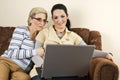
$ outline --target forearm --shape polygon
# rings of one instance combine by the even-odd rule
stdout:
[[[108,53],[98,50],[94,49],[93,56],[94,57],[104,57],[105,58],[106,57]],[[88,45],[83,41],[81,41],[80,45]]]
[[[109,53],[98,50],[95,49],[93,53],[93,57],[101,57],[105,58],[108,54]]]
[[[9,49],[6,51],[5,52],[2,56],[3,56],[15,59],[22,59],[29,58],[35,55],[37,55],[37,53],[35,49],[26,49],[28,50],[24,49],[20,49],[22,50],[16,49]]]
[[[40,41],[36,41],[35,45],[35,49],[42,47],[42,43]]]
[[[36,41],[35,45],[35,49],[36,49],[38,55],[42,57],[44,56],[44,50],[42,46],[42,43],[40,41]]]

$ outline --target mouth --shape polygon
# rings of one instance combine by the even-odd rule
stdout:
[[[39,30],[43,29],[43,26],[38,26],[37,29]]]
[[[43,26],[38,26],[39,28],[43,28]]]
[[[65,23],[63,22],[57,24],[60,26],[61,26]]]

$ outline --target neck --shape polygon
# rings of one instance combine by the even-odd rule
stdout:
[[[34,40],[36,36],[38,31],[33,28],[30,26],[28,26],[28,31],[29,29],[31,39]]]
[[[28,26],[28,30],[30,31],[30,34],[32,34],[36,32],[37,31],[33,28],[31,27],[33,26]]]
[[[60,28],[62,29],[56,28],[54,25],[54,28],[57,34],[58,33],[63,33],[64,35],[66,27],[64,28]]]

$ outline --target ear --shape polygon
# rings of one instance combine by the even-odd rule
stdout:
[[[33,21],[32,17],[31,19],[30,17],[28,23],[30,25],[32,25]]]
[[[30,19],[29,17],[29,21],[31,24],[33,19],[31,17]]]
[[[68,15],[67,18],[68,19],[69,19]]]

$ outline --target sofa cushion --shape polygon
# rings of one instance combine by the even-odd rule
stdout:
[[[76,33],[82,37],[84,41],[88,44],[89,38],[89,34],[90,30],[86,28],[71,28],[71,32],[72,31]]]
[[[13,31],[14,31],[15,27],[9,27],[11,26],[5,27],[0,26],[0,56],[3,52],[4,53],[5,50],[7,49],[11,39]]]
[[[90,31],[89,35],[89,39],[88,44],[91,45],[96,45],[96,49],[101,50],[102,50],[102,45],[101,36],[100,32],[96,31]]]

